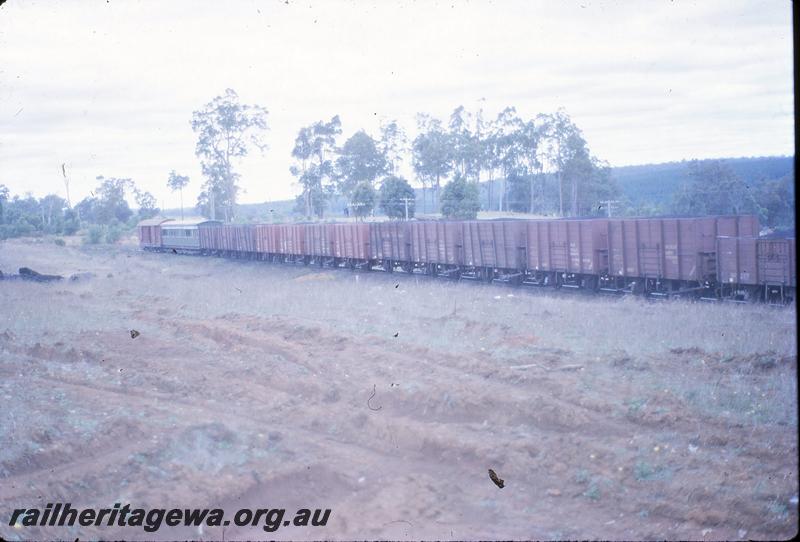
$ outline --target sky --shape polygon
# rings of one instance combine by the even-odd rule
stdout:
[[[265,153],[255,150],[237,164],[243,190],[239,202],[253,203],[294,197],[300,190],[289,170],[294,139],[301,127],[339,114],[343,130],[339,143],[361,128],[377,138],[380,122],[396,119],[411,140],[416,134],[415,114],[423,112],[445,120],[458,105],[491,119],[506,106],[514,106],[523,119],[564,108],[584,134],[592,153],[614,166],[721,157],[792,155],[794,151],[794,108],[791,3],[787,1],[540,1],[261,1],[9,0],[0,7],[0,181],[14,194],[65,194],[61,165],[65,163],[73,206],[97,186],[96,176],[131,178],[166,208],[178,207],[178,196],[165,186],[171,169],[190,177],[183,202],[193,204],[203,182],[190,123],[192,113],[231,87],[244,103],[261,105],[269,111]],[[400,172],[414,181],[409,157]]]

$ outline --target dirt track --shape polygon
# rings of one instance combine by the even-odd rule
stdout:
[[[729,539],[788,538],[797,532],[797,417],[795,309],[611,300],[384,275],[138,252],[131,248],[83,249],[10,240],[0,245],[0,269],[8,272],[25,265],[44,273],[94,272],[93,280],[52,284],[0,283],[0,398],[0,536],[7,538],[222,538],[222,529],[163,528],[153,535],[136,529],[15,529],[6,525],[12,509],[59,501],[102,508],[125,501],[139,507],[332,508],[326,528],[284,528],[270,535],[259,528],[225,528],[225,540],[261,538],[472,539],[478,538]],[[492,467],[507,484],[499,490],[487,476]]]

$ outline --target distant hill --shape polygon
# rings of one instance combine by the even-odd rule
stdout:
[[[611,169],[611,175],[616,181],[623,194],[635,205],[650,203],[658,205],[670,205],[673,195],[684,182],[688,181],[687,175],[688,161],[616,167]],[[779,156],[773,157],[736,158],[722,160],[732,168],[739,177],[749,184],[758,185],[761,181],[781,178],[792,173],[794,166],[794,157]]]
[[[672,202],[673,196],[683,183],[688,182],[687,173],[689,161],[612,167],[611,176],[617,183],[624,197],[634,206],[649,204],[668,209]],[[792,174],[794,167],[794,156],[776,156],[774,157],[760,157],[720,159],[731,167],[746,183],[756,186],[762,181],[776,179]],[[239,204],[237,222],[278,222],[293,221],[294,199],[252,204]],[[341,198],[335,198],[328,206],[325,216],[331,218],[344,216],[345,200]],[[417,211],[422,212],[422,189],[415,188]],[[172,217],[180,216],[180,209],[166,209],[163,214]],[[486,199],[486,189],[481,189],[481,198],[485,207]],[[432,197],[428,193],[428,208]]]

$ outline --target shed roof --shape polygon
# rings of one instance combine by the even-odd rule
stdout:
[[[146,219],[139,222],[136,226],[154,226],[162,224],[166,222],[174,220],[174,219],[163,217],[153,217],[155,218]]]

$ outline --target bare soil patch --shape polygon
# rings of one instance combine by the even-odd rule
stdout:
[[[94,273],[88,281],[52,283],[0,283],[0,509],[0,536],[6,539],[59,538],[222,539],[222,530],[165,528],[152,535],[132,528],[21,530],[5,525],[12,509],[65,500],[76,506],[108,507],[117,501],[143,507],[223,507],[231,513],[242,507],[332,508],[326,528],[284,529],[269,534],[258,528],[226,528],[225,539],[283,538],[402,539],[769,539],[793,537],[798,528],[796,309],[677,302],[651,304],[637,299],[595,298],[401,276],[139,252],[134,247],[88,248],[35,244],[17,240],[0,244],[0,269],[30,268],[54,274]],[[504,482],[502,490],[486,474],[491,467]]]

